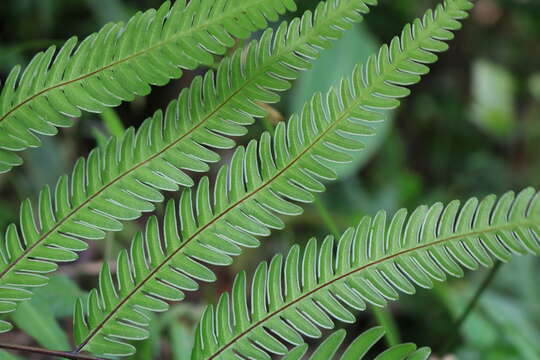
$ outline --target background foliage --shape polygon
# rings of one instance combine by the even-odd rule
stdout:
[[[341,231],[367,213],[382,209],[392,212],[401,207],[413,208],[421,204],[458,199],[532,186],[540,187],[540,63],[540,21],[540,3],[533,0],[478,0],[473,14],[429,76],[413,89],[414,94],[392,116],[393,122],[371,140],[381,145],[375,153],[359,155],[353,165],[340,169],[341,181],[331,185],[318,203],[308,208],[302,216],[290,219],[285,231],[277,232],[259,248],[246,251],[230,268],[217,268],[219,282],[207,285],[155,322],[151,338],[140,344],[135,359],[163,358],[186,359],[194,324],[202,310],[199,304],[216,301],[218,294],[231,288],[233,275],[240,269],[253,270],[257,263],[289,248],[292,243],[305,241],[312,236]],[[480,300],[479,305],[464,325],[452,351],[458,359],[540,359],[540,285],[536,279],[540,266],[537,258],[518,258],[503,266]],[[44,139],[43,149],[25,152],[25,165],[0,178],[0,228],[17,219],[17,204],[27,197],[34,197],[44,184],[52,184],[61,175],[69,171],[76,158],[87,153],[95,144],[131,125],[138,126],[145,118],[177,96],[179,90],[187,85],[197,72],[192,72],[164,87],[156,88],[150,95],[98,116],[86,113],[83,119],[57,137]],[[26,64],[34,53],[52,44],[61,44],[71,35],[85,36],[107,22],[128,19],[136,10],[159,6],[160,0],[7,0],[0,3],[0,76],[3,80],[14,64]],[[141,220],[127,225],[125,231],[111,235],[103,242],[94,242],[76,263],[63,266],[47,288],[38,290],[31,301],[20,306],[13,319],[19,327],[17,331],[2,335],[2,341],[69,350],[70,317],[75,298],[94,286],[101,259],[111,262],[145,220]],[[351,71],[353,65],[374,51],[379,42],[387,42],[402,26],[439,1],[382,0],[362,25],[349,33],[317,61],[313,70],[304,75],[265,120],[252,128],[246,140],[287,117],[316,90],[323,90]],[[453,336],[455,321],[485,276],[483,272],[436,286],[435,291],[420,292],[413,298],[404,297],[390,308],[402,341],[432,346],[435,353],[441,352]],[[376,322],[370,313],[364,313],[350,333],[357,334]],[[316,5],[316,0],[299,0],[299,12]],[[21,326],[29,315],[34,319],[31,330]],[[58,292],[70,295],[58,302]],[[223,153],[223,161],[227,161],[229,153]]]

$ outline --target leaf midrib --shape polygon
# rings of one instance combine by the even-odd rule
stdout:
[[[219,348],[220,349],[207,359],[210,360],[214,359],[242,338],[248,334],[254,329],[260,326],[273,317],[285,311],[291,307],[301,302],[308,297],[333,284],[366,269],[379,265],[385,262],[390,261],[407,254],[433,247],[452,241],[470,237],[476,237],[483,234],[527,226],[533,225],[540,222],[540,219],[516,222],[498,226],[491,226],[484,229],[465,233],[457,234],[426,243],[385,256],[349,271],[330,280],[318,286],[276,310],[269,313],[231,340],[225,345]]]
[[[262,74],[267,73],[266,69],[275,63],[280,61],[281,56],[292,49],[296,49],[301,43],[309,43],[312,36],[317,36],[318,32],[316,31],[318,27],[323,27],[325,23],[331,24],[333,17],[329,17],[324,21],[310,28],[308,32],[298,37],[295,41],[284,47],[277,49],[277,53],[272,54],[272,61],[262,67],[254,73],[250,80],[244,82],[242,86],[221,102],[219,106],[206,116],[195,126],[179,138],[159,152],[125,172],[121,174],[88,198],[85,202],[81,204],[71,212],[54,228],[50,230],[30,247],[26,253],[30,252],[36,246],[59,228],[80,210],[87,205],[94,199],[117,182],[121,180],[132,172],[145,165],[177,145],[184,139],[191,134],[205,123],[217,113],[233,98],[252,83]],[[0,278],[12,268],[17,264],[15,264],[0,273]],[[345,12],[350,11],[349,7],[346,6],[338,11]],[[355,9],[354,3],[350,2],[346,4]],[[191,241],[198,233],[183,243],[184,244]],[[169,257],[164,261],[163,265],[171,259]],[[19,262],[25,256],[22,256],[16,260]],[[237,204],[234,204],[230,209],[234,208]],[[104,323],[110,318],[104,319]],[[111,313],[115,313],[117,309]],[[128,296],[127,301],[131,295]],[[181,250],[180,247],[177,251]]]
[[[188,244],[201,233],[225,216],[237,206],[257,194],[268,186],[272,184],[274,180],[279,177],[288,170],[308,152],[314,147],[347,116],[351,109],[359,105],[364,99],[365,94],[359,99],[353,101],[347,110],[343,110],[344,115],[340,117],[334,122],[330,124],[328,128],[324,131],[309,145],[298,155],[291,159],[287,165],[255,190],[238,200],[220,214],[215,217],[208,223],[203,226],[188,238],[173,252],[164,259],[162,263],[155,268],[136,286],[129,293],[103,320],[102,324],[89,334],[85,340],[79,346],[76,351],[81,352],[91,339],[91,337],[95,336],[100,329],[104,327],[106,322],[110,320],[115,313],[137,292],[159,271]],[[363,89],[370,94],[368,90],[374,87],[375,81],[370,87]],[[388,69],[393,67],[389,65]]]
[[[206,21],[194,27],[189,28],[187,31],[184,31],[159,42],[148,48],[134,53],[122,59],[114,61],[108,65],[70,80],[61,82],[55,85],[46,88],[26,98],[0,117],[0,124],[5,120],[9,119],[10,115],[33,100],[48,92],[88,78],[128,61],[152,51],[162,46],[165,46],[181,37],[189,36],[189,34],[196,32],[209,26],[214,23],[218,23],[223,19],[231,16],[232,15],[226,12],[217,17],[211,17]],[[239,7],[237,11],[242,12],[246,9],[257,4],[266,1],[264,0],[249,0],[251,1],[246,1],[244,5]]]
[[[407,54],[420,48],[421,39],[427,38],[431,38],[432,29],[426,28],[422,37],[417,37],[413,39],[413,44],[405,51],[400,52],[398,58],[391,64],[386,67],[384,73],[379,74],[376,80],[372,82],[368,88],[363,88],[364,93],[362,98],[353,102],[349,109],[355,106],[359,106],[366,95],[367,94],[371,94],[378,84],[380,82],[384,82],[386,78],[386,74],[391,71],[394,71],[398,69],[398,65],[403,61],[407,61],[409,57]],[[327,130],[322,135],[317,138],[316,142],[320,141],[321,137],[325,135],[331,129],[332,129],[345,118],[348,111],[344,111],[345,115],[343,115]],[[218,352],[211,356],[208,360],[211,360],[223,352],[227,348],[233,344],[229,343],[226,347],[222,347]],[[439,24],[435,19],[428,26],[432,28]],[[449,16],[448,12],[444,12],[443,16],[448,18]],[[304,155],[305,151],[300,155]],[[243,333],[238,336],[243,336]]]
[[[0,272],[0,279],[31,253],[33,249],[39,245],[48,237],[55,232],[75,215],[83,208],[100,195],[111,187],[117,182],[143,166],[149,163],[180,143],[184,139],[192,134],[223,108],[227,103],[250,84],[262,73],[265,73],[264,69],[270,67],[273,63],[278,62],[281,55],[274,57],[275,60],[261,68],[251,79],[247,81],[238,89],[225,99],[208,115],[203,118],[191,129],[169,145],[150,157],[116,177],[96,192],[88,197],[86,200],[71,211],[59,222],[54,227],[49,230],[30,246],[15,260],[8,266]],[[286,52],[290,48],[294,48],[301,42],[303,38],[309,39],[312,35],[311,33],[303,37],[299,37],[296,41],[285,47],[278,49],[278,52]]]

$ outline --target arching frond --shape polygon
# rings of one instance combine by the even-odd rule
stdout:
[[[540,193],[529,187],[516,195],[510,191],[498,199],[492,195],[479,201],[475,198],[469,199],[460,207],[459,201],[454,201],[445,206],[441,203],[417,208],[407,218],[407,210],[401,209],[389,220],[383,210],[374,217],[364,217],[355,228],[348,228],[336,244],[330,235],[323,241],[319,249],[315,239],[310,240],[303,251],[296,245],[292,247],[285,259],[280,255],[275,256],[270,263],[262,262],[253,275],[250,307],[247,301],[246,275],[242,271],[235,280],[231,294],[222,295],[218,304],[207,308],[199,325],[193,359],[233,359],[237,353],[249,358],[270,359],[270,354],[285,354],[285,344],[303,344],[303,336],[317,338],[322,335],[320,328],[333,328],[335,320],[351,323],[356,319],[351,309],[364,310],[367,303],[376,306],[385,306],[388,300],[397,300],[399,292],[414,294],[415,285],[430,289],[435,281],[444,281],[448,276],[463,277],[463,268],[475,270],[481,265],[492,266],[495,260],[508,261],[512,253],[540,255]]]
[[[81,111],[100,112],[107,107],[117,106],[123,101],[132,101],[136,95],[147,95],[151,90],[150,85],[164,85],[172,78],[180,77],[183,69],[193,69],[201,64],[209,65],[214,62],[214,54],[224,54],[226,48],[234,45],[234,37],[247,38],[254,30],[267,28],[267,20],[276,21],[279,14],[296,8],[294,0],[191,0],[187,5],[185,0],[177,0],[172,7],[168,0],[157,10],[140,11],[125,24],[119,23],[110,23],[78,43],[76,37],[70,38],[57,52],[54,46],[36,55],[22,72],[18,65],[11,71],[0,94],[0,174],[22,163],[22,159],[15,153],[42,144],[36,134],[55,135],[60,127],[67,127],[72,125],[71,117],[80,117]]]
[[[278,215],[298,215],[303,210],[296,202],[312,202],[315,193],[325,190],[320,179],[334,179],[336,174],[324,164],[329,161],[348,162],[349,158],[342,149],[362,149],[362,138],[372,133],[368,122],[384,119],[379,109],[395,108],[400,102],[395,98],[406,96],[409,92],[404,86],[418,82],[429,69],[424,63],[434,62],[437,58],[432,52],[446,50],[446,44],[441,40],[453,38],[449,29],[459,29],[460,23],[455,20],[464,18],[471,5],[467,0],[448,0],[434,12],[429,11],[422,20],[406,26],[400,38],[395,38],[389,46],[383,46],[378,55],[370,58],[365,67],[357,67],[352,77],[343,81],[338,89],[333,89],[324,97],[318,94],[306,105],[300,115],[291,117],[288,124],[279,123],[272,137],[268,132],[262,135],[260,143],[253,141],[246,148],[238,147],[229,166],[222,167],[218,173],[212,199],[208,178],[202,179],[194,195],[190,189],[184,190],[179,203],[179,221],[173,201],[168,204],[163,229],[160,233],[156,219],[150,219],[144,238],[141,234],[133,242],[130,253],[122,252],[119,257],[116,290],[107,267],[102,272],[99,290],[91,293],[86,312],[80,301],[75,312],[75,332],[79,349],[101,354],[127,354],[133,349],[124,343],[124,339],[141,339],[147,336],[145,311],[166,311],[169,300],[182,300],[184,291],[197,289],[197,281],[213,281],[215,275],[204,264],[227,265],[241,252],[241,247],[256,247],[259,243],[256,237],[270,235],[270,229],[282,229],[283,223]]]
[[[327,339],[321,343],[307,359],[312,360],[358,360],[367,359],[367,355],[371,348],[384,336],[384,330],[380,327],[374,327],[360,334],[350,345],[345,348],[341,354],[338,352],[344,341],[346,334],[345,330],[339,330],[329,335]],[[416,345],[412,343],[402,343],[394,346],[382,352],[376,356],[369,359],[378,360],[427,360],[431,354],[431,350],[426,347],[417,349]],[[307,344],[303,344],[288,352],[281,360],[300,360],[304,358],[308,349]]]
[[[264,32],[259,42],[253,42],[244,50],[238,50],[229,58],[224,59],[216,72],[210,72],[203,77],[197,77],[190,88],[182,91],[178,99],[170,103],[164,115],[161,110],[144,122],[137,132],[130,128],[121,139],[112,138],[105,149],[94,149],[87,158],[79,160],[70,179],[66,175],[59,180],[54,192],[47,187],[40,192],[38,215],[34,214],[30,201],[25,201],[21,207],[20,230],[13,224],[6,230],[6,252],[0,260],[0,286],[15,287],[20,294],[12,298],[6,298],[0,292],[0,300],[9,301],[9,310],[15,309],[17,300],[24,300],[30,296],[27,287],[44,285],[47,281],[45,274],[56,270],[56,262],[71,261],[77,258],[76,252],[84,250],[88,245],[82,240],[103,238],[106,231],[117,231],[122,229],[121,221],[140,217],[141,213],[154,210],[153,203],[164,201],[160,190],[176,190],[181,186],[193,186],[193,181],[186,171],[204,172],[208,170],[208,163],[220,160],[214,149],[233,147],[235,143],[228,136],[245,135],[247,125],[253,124],[253,117],[265,116],[265,111],[258,103],[276,102],[279,98],[277,93],[288,89],[292,80],[298,77],[299,72],[308,68],[314,58],[355,21],[360,21],[363,14],[369,10],[366,4],[376,4],[375,0],[330,0],[319,5],[314,13],[308,12],[301,18],[282,24],[277,29]],[[9,326],[3,325],[0,330],[7,330]]]

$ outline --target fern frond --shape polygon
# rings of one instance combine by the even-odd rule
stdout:
[[[309,356],[309,360],[338,360],[359,360],[366,359],[366,355],[371,349],[384,335],[384,331],[382,327],[374,327],[360,334],[343,352],[340,356],[337,356],[338,350],[342,345],[346,335],[346,331],[342,329],[334,332],[318,346],[311,356]],[[375,360],[427,360],[431,354],[431,350],[426,347],[417,349],[416,345],[412,343],[402,343],[394,346],[382,352],[375,357],[369,357]],[[288,352],[281,360],[301,360],[305,355],[308,349],[307,344],[303,344]]]
[[[235,143],[228,136],[245,135],[247,125],[254,123],[253,117],[265,116],[265,110],[257,103],[276,102],[279,98],[277,93],[288,89],[290,81],[298,77],[299,72],[306,69],[314,58],[355,21],[359,21],[369,9],[366,4],[375,4],[376,0],[330,0],[319,5],[314,13],[308,12],[300,19],[293,20],[289,25],[282,23],[275,32],[267,29],[259,42],[253,42],[244,50],[238,50],[231,57],[223,60],[217,71],[195,78],[191,87],[181,92],[179,98],[171,103],[164,114],[160,111],[143,123],[137,132],[130,128],[121,139],[112,138],[106,148],[93,150],[87,160],[80,158],[70,179],[66,175],[60,179],[53,195],[47,186],[41,193],[39,200],[39,225],[34,222],[35,217],[30,201],[25,201],[21,207],[20,226],[21,237],[15,225],[10,225],[6,233],[6,251],[0,264],[0,286],[8,285],[19,288],[44,285],[48,279],[43,274],[56,270],[56,262],[71,261],[77,258],[76,252],[86,249],[85,239],[102,239],[106,231],[120,231],[123,225],[118,221],[139,218],[142,212],[154,210],[153,203],[164,201],[160,190],[178,190],[179,186],[193,186],[193,181],[186,171],[204,172],[209,169],[208,163],[218,161],[219,156],[214,149],[233,147]]]
[[[283,222],[278,215],[299,215],[303,209],[292,201],[311,202],[314,198],[313,193],[323,191],[325,186],[319,180],[336,178],[334,172],[324,165],[325,161],[339,161],[346,162],[350,160],[340,149],[361,149],[364,136],[372,133],[368,122],[383,119],[382,113],[375,109],[395,108],[400,102],[394,97],[408,95],[408,90],[403,86],[418,82],[428,68],[418,62],[428,63],[437,60],[433,52],[445,50],[447,45],[441,40],[453,38],[449,29],[457,29],[471,4],[464,0],[448,0],[434,12],[429,11],[422,20],[406,26],[401,38],[394,39],[390,47],[384,45],[378,55],[371,57],[365,68],[357,67],[351,79],[342,81],[340,88],[331,90],[326,97],[316,95],[300,115],[291,117],[288,124],[280,123],[276,128],[273,137],[267,132],[262,135],[260,143],[253,141],[245,148],[239,147],[233,156],[230,165],[222,167],[218,173],[212,199],[208,178],[204,177],[199,184],[194,197],[190,189],[184,190],[179,203],[179,220],[174,202],[169,202],[162,231],[158,229],[157,220],[152,217],[148,223],[145,236],[138,235],[132,243],[130,255],[125,251],[119,255],[117,278],[119,286],[116,290],[109,270],[105,267],[101,275],[99,289],[91,293],[86,312],[80,301],[75,312],[75,335],[80,349],[100,354],[110,354],[112,348],[120,354],[131,351],[122,339],[141,339],[147,336],[145,311],[165,311],[168,307],[167,300],[182,300],[185,291],[196,290],[197,281],[213,281],[215,275],[205,265],[229,265],[242,248],[259,246],[256,236],[268,236],[271,229],[283,228]],[[352,140],[347,134],[358,135]],[[181,233],[177,234],[179,221]]]
[[[14,153],[42,144],[36,134],[55,135],[60,127],[72,126],[69,117],[80,117],[81,111],[100,112],[107,107],[117,106],[123,101],[132,101],[136,95],[147,95],[151,90],[150,85],[164,85],[172,78],[180,78],[183,69],[193,69],[201,64],[209,65],[214,62],[213,54],[224,54],[227,47],[234,45],[234,37],[247,38],[253,30],[267,28],[267,20],[275,21],[287,10],[296,10],[294,0],[192,0],[186,5],[186,0],[177,0],[172,7],[168,0],[157,10],[139,12],[129,20],[125,26],[121,23],[110,23],[78,43],[76,37],[69,39],[57,53],[54,46],[37,54],[23,71],[17,66],[10,73],[0,95],[0,173],[8,172],[12,167],[22,164],[22,159]]]
[[[309,241],[302,253],[298,245],[293,246],[285,259],[280,255],[275,256],[269,265],[265,262],[260,264],[254,274],[251,289],[251,307],[247,304],[246,274],[241,272],[235,280],[231,294],[221,295],[218,305],[208,307],[202,317],[197,334],[194,359],[230,359],[237,353],[258,359],[270,359],[269,353],[283,354],[286,348],[282,342],[296,345],[304,343],[302,336],[317,338],[322,335],[320,328],[333,328],[333,319],[349,323],[355,322],[355,316],[349,309],[364,310],[367,304],[384,307],[388,300],[397,300],[399,291],[409,294],[415,293],[415,285],[430,289],[435,281],[444,281],[448,276],[463,277],[463,267],[474,270],[481,266],[492,266],[494,260],[508,261],[512,253],[540,255],[540,193],[529,187],[518,194],[509,191],[499,199],[492,195],[480,201],[472,197],[461,208],[458,200],[444,206],[440,203],[415,209],[408,218],[406,209],[400,210],[389,220],[383,210],[374,217],[364,217],[355,228],[348,228],[335,245],[333,236],[327,236],[318,250],[315,238]]]

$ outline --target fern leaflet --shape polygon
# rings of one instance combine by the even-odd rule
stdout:
[[[175,202],[168,202],[163,228],[160,233],[155,217],[148,222],[145,236],[139,235],[133,241],[130,252],[124,251],[119,255],[117,272],[118,290],[114,285],[109,269],[105,267],[100,277],[100,288],[91,292],[86,312],[80,301],[74,314],[76,338],[80,349],[100,354],[112,354],[110,349],[114,347],[116,356],[133,350],[122,339],[141,339],[147,336],[147,311],[165,311],[168,307],[167,300],[182,300],[185,291],[196,290],[196,280],[213,281],[215,275],[204,264],[227,265],[241,252],[241,247],[258,247],[257,236],[268,236],[271,229],[281,229],[284,223],[276,214],[299,215],[303,209],[292,201],[311,202],[314,198],[313,193],[323,191],[325,186],[319,180],[336,178],[334,172],[324,165],[325,161],[347,162],[351,159],[339,149],[359,150],[362,146],[362,138],[372,132],[368,122],[383,119],[383,114],[377,110],[395,108],[400,102],[395,98],[406,96],[409,92],[404,86],[418,82],[428,69],[423,63],[432,63],[438,58],[432,52],[447,50],[443,41],[453,37],[449,29],[459,29],[460,23],[455,20],[464,18],[472,4],[465,0],[448,0],[434,12],[429,11],[422,20],[406,26],[400,38],[395,38],[389,46],[383,46],[378,55],[370,58],[365,68],[357,67],[351,79],[343,80],[339,89],[332,89],[324,98],[319,93],[305,106],[302,114],[292,116],[287,125],[280,123],[276,128],[273,137],[267,132],[262,135],[260,143],[253,141],[245,148],[239,147],[233,156],[229,167],[223,166],[218,173],[213,193],[213,206],[208,178],[204,177],[199,184],[194,198],[190,188],[184,191],[179,202],[180,235]],[[347,134],[357,135],[352,140]]]
[[[359,360],[366,359],[367,352],[384,336],[384,330],[380,327],[374,327],[360,334],[344,351],[339,357],[339,360]],[[432,351],[426,347],[417,349],[416,345],[411,343],[403,343],[392,347],[382,352],[375,357],[369,357],[375,360],[427,360]],[[327,337],[315,350],[310,356],[308,360],[327,360],[338,359],[336,355],[345,338],[346,333],[345,330],[338,330]],[[306,353],[308,348],[306,344],[302,344],[288,352],[281,360],[301,360]]]
[[[269,359],[269,353],[282,354],[287,350],[282,342],[298,345],[304,342],[302,336],[317,338],[322,335],[320,328],[334,328],[333,319],[351,323],[355,321],[355,315],[348,309],[364,310],[367,303],[377,306],[385,306],[388,300],[397,300],[399,291],[409,294],[415,293],[414,284],[426,288],[433,288],[433,281],[445,281],[447,276],[463,277],[462,267],[474,270],[481,266],[492,266],[494,259],[509,261],[511,253],[540,255],[540,193],[529,187],[516,196],[510,191],[497,200],[496,196],[489,196],[480,201],[472,197],[461,208],[458,200],[443,206],[440,202],[430,207],[420,206],[407,218],[407,212],[403,209],[397,212],[387,225],[387,216],[382,210],[374,218],[364,217],[355,228],[348,228],[334,247],[334,238],[328,235],[318,251],[316,239],[309,240],[302,254],[298,245],[293,246],[284,261],[281,255],[274,257],[269,265],[265,262],[259,265],[253,276],[250,308],[247,303],[246,275],[242,273],[236,278],[231,295],[222,295],[217,306],[207,308],[199,325],[193,359],[233,359],[236,353],[259,359]]]
[[[331,0],[319,5],[314,14],[308,12],[300,19],[293,20],[289,25],[282,23],[275,32],[266,30],[258,43],[253,41],[245,50],[238,50],[231,57],[223,60],[217,71],[195,79],[191,87],[181,92],[178,99],[170,103],[164,115],[160,111],[143,123],[138,131],[129,128],[121,139],[112,138],[105,149],[93,149],[87,160],[79,159],[70,180],[66,175],[58,181],[54,194],[47,186],[39,195],[39,226],[34,221],[35,217],[29,199],[21,206],[20,227],[22,238],[13,223],[6,230],[6,250],[0,265],[0,286],[14,287],[21,291],[20,300],[26,300],[31,294],[24,287],[45,285],[47,281],[45,274],[56,270],[56,262],[71,261],[77,258],[76,251],[83,251],[88,246],[82,239],[102,239],[107,231],[118,231],[122,229],[121,221],[139,218],[142,212],[153,211],[153,203],[164,201],[160,190],[178,191],[179,186],[193,186],[193,181],[186,171],[204,172],[209,168],[207,163],[218,161],[220,156],[212,149],[231,148],[236,143],[226,136],[245,135],[247,125],[253,124],[253,117],[265,116],[265,111],[256,102],[276,102],[279,98],[277,92],[287,90],[291,80],[297,78],[300,71],[309,67],[309,60],[314,58],[355,21],[359,21],[369,9],[366,4],[376,4],[374,0]],[[0,331],[10,329],[6,322],[0,325]],[[17,305],[10,300],[10,308],[14,309]]]
[[[136,13],[125,25],[109,23],[98,32],[88,36],[77,45],[77,38],[71,37],[56,54],[53,46],[35,56],[20,75],[21,69],[18,65],[10,73],[0,95],[0,173],[8,172],[11,168],[22,164],[22,159],[14,153],[42,144],[36,134],[55,135],[58,131],[57,127],[69,127],[73,122],[67,117],[79,117],[82,110],[101,113],[106,107],[117,106],[123,101],[132,101],[135,95],[147,95],[151,90],[150,85],[164,85],[172,78],[180,78],[183,69],[195,69],[199,64],[210,65],[214,62],[213,54],[224,54],[227,47],[234,45],[234,36],[246,39],[253,30],[267,28],[267,20],[276,21],[280,13],[297,8],[293,0],[254,0],[250,1],[232,0],[192,0],[186,5],[186,0],[177,0],[172,7],[169,1],[163,3],[159,9]]]

